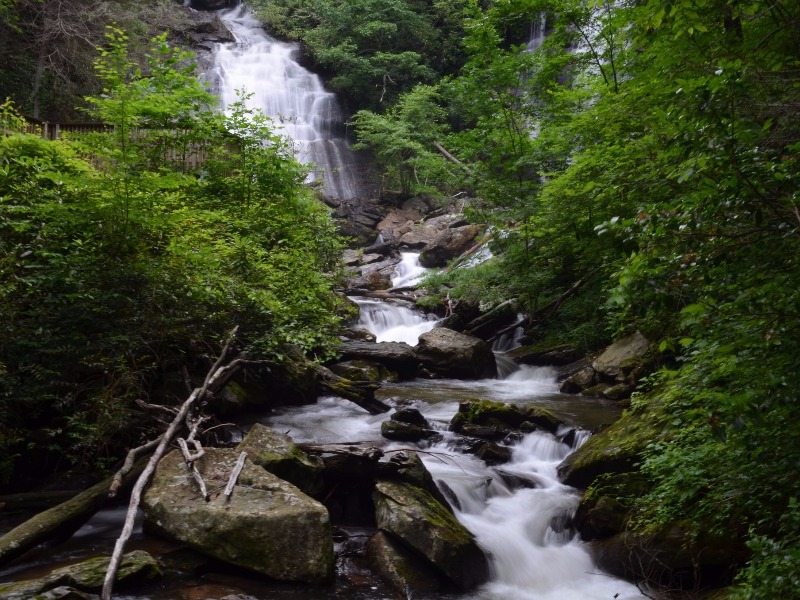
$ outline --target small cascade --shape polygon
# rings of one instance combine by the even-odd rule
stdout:
[[[354,297],[350,298],[360,306],[360,317],[357,326],[366,329],[375,335],[378,342],[404,342],[413,346],[417,345],[419,336],[435,327],[438,321],[434,316],[424,314],[419,311],[381,301],[369,300]]]
[[[512,329],[497,336],[493,342],[492,349],[495,353],[501,353],[508,352],[516,348],[520,347],[520,341],[524,333],[524,329],[522,325],[526,317],[521,313],[517,313],[517,320]]]
[[[409,252],[401,252],[401,261],[397,266],[391,280],[393,287],[406,287],[416,285],[424,274],[430,270],[421,265],[419,261],[419,253]]]
[[[528,52],[532,52],[538,49],[543,43],[546,37],[546,29],[547,17],[546,13],[542,12],[531,22],[531,27],[529,39],[526,45],[526,49]]]
[[[295,59],[298,49],[296,44],[283,43],[267,35],[247,8],[241,5],[233,9],[221,12],[220,16],[236,39],[236,43],[220,44],[215,55],[215,73],[219,81],[219,93],[224,108],[237,100],[239,89],[252,94],[247,103],[250,108],[259,109],[275,123],[276,133],[287,136],[295,142],[298,161],[315,165],[311,178],[322,182],[324,192],[331,197],[350,198],[361,196],[355,170],[356,160],[345,138],[345,117],[334,94],[325,90],[320,78],[299,65]]]

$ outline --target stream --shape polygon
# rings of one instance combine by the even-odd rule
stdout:
[[[435,479],[453,491],[456,516],[474,535],[490,559],[491,581],[472,593],[435,597],[441,600],[630,600],[643,597],[634,586],[598,571],[585,547],[567,524],[580,499],[577,491],[558,482],[556,466],[588,437],[588,430],[617,419],[621,409],[613,402],[559,393],[554,369],[526,367],[518,368],[501,358],[503,378],[476,381],[424,380],[384,384],[378,397],[389,405],[415,407],[441,432],[441,441],[419,445],[422,460]],[[299,159],[319,165],[315,173],[329,195],[347,198],[358,196],[358,186],[350,168],[352,160],[344,134],[343,117],[334,95],[324,90],[319,78],[295,62],[296,46],[276,41],[266,34],[244,6],[220,14],[238,41],[220,46],[215,59],[223,106],[235,100],[238,88],[253,92],[249,105],[263,109],[297,145]],[[339,558],[336,584],[326,588],[308,588],[275,582],[201,559],[180,546],[148,536],[138,525],[126,549],[147,549],[170,567],[171,576],[114,598],[122,600],[269,600],[388,599],[397,597],[373,575],[348,558]],[[462,399],[477,398],[522,404],[532,402],[552,411],[579,429],[571,446],[550,433],[531,432],[512,444],[512,462],[489,468],[481,460],[458,451],[447,426]],[[259,419],[300,442],[373,442],[388,451],[411,446],[385,441],[380,434],[380,424],[388,415],[371,416],[355,405],[327,396],[312,405],[279,409]],[[40,575],[61,563],[66,564],[89,556],[110,554],[124,518],[125,508],[104,509],[65,543],[29,553],[23,562],[0,571],[0,581]],[[418,336],[436,326],[438,320],[406,306],[356,298],[361,310],[361,326],[373,332],[379,341],[402,341],[416,345]],[[424,272],[414,253],[404,253],[392,283],[396,287],[412,286]],[[348,536],[366,538],[372,530],[344,527]],[[512,333],[494,349],[508,350],[515,345]],[[512,488],[507,481],[529,481],[529,487]],[[345,536],[336,543],[341,550]]]

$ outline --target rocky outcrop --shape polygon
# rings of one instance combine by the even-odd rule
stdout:
[[[418,345],[414,349],[414,354],[426,370],[438,376],[462,379],[475,379],[490,378],[496,376],[496,362],[490,347],[483,340],[440,327],[432,330],[420,336]]]
[[[178,540],[203,553],[228,563],[256,571],[278,580],[319,584],[332,580],[334,560],[331,530],[327,509],[295,487],[247,460],[230,499],[215,496],[207,503],[200,496],[179,452],[175,451],[161,459],[151,484],[144,494],[142,506],[149,529]],[[195,464],[211,490],[224,488],[239,454],[233,450],[209,448]]]
[[[404,408],[392,414],[389,421],[384,421],[381,425],[381,435],[387,439],[395,441],[403,441],[418,442],[424,439],[441,439],[441,435],[433,429],[424,417],[416,409]]]
[[[400,482],[381,481],[376,484],[374,499],[376,510],[376,521],[379,529],[394,536],[423,556],[449,579],[454,585],[463,590],[471,589],[488,579],[488,564],[487,559],[467,529],[429,493],[416,486]]]
[[[33,598],[52,598],[53,600],[65,598],[86,598],[81,592],[99,591],[103,585],[109,562],[109,557],[97,557],[56,569],[49,574],[41,578],[14,583],[0,583],[0,597],[6,600],[29,600]],[[121,588],[161,576],[160,566],[151,555],[141,550],[135,550],[123,556],[116,578],[117,587]]]
[[[251,429],[245,438],[236,448],[237,452],[246,451],[250,460],[255,464],[282,479],[291,483],[310,496],[317,496],[323,491],[323,481],[322,476],[324,468],[322,461],[317,457],[308,455],[298,448],[289,436],[277,432],[257,422]]]
[[[477,235],[480,231],[480,227],[476,225],[465,225],[460,227],[448,228],[441,231],[423,248],[419,258],[420,264],[425,267],[445,267],[449,261],[468,249]]]
[[[573,518],[573,525],[584,541],[603,539],[622,532],[625,528],[629,510],[634,499],[646,492],[648,486],[646,481],[642,475],[636,472],[631,473],[609,474],[599,480],[589,488],[582,498]]]

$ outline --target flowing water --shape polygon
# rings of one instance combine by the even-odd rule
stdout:
[[[298,159],[302,162],[315,164],[312,177],[322,182],[324,192],[329,196],[347,199],[361,196],[361,186],[356,175],[358,163],[346,140],[345,117],[334,94],[326,91],[319,77],[301,66],[296,60],[299,46],[278,41],[266,34],[247,7],[242,5],[219,14],[236,39],[236,43],[220,44],[216,52],[214,74],[219,83],[219,94],[224,107],[237,100],[239,89],[253,95],[246,102],[250,108],[260,109],[265,115],[273,119],[278,133],[289,137],[295,144]]]

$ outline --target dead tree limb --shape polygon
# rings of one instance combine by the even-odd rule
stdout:
[[[137,458],[142,454],[151,450],[158,445],[160,438],[157,438],[129,451],[122,466],[113,477],[111,485],[109,486],[108,497],[113,498],[116,496],[125,476],[131,471]]]
[[[226,498],[229,500],[241,472],[244,466],[247,453],[242,451],[239,456],[237,461],[232,471],[225,489],[223,493]]]
[[[202,457],[205,453],[199,441],[194,440],[196,454],[192,455],[189,450],[187,442],[182,438],[178,438],[177,441],[185,460],[186,464],[190,470],[197,484],[203,498],[207,503],[210,498],[207,488],[203,479],[194,462]]]
[[[438,143],[433,143],[434,147],[448,160],[464,169],[468,174],[472,174],[472,169],[446,150],[443,146]]]
[[[78,494],[66,501],[36,515],[0,537],[0,564],[4,564],[18,557],[42,543],[51,539],[68,537],[82,525],[106,503],[110,487],[117,477],[117,474]],[[145,459],[140,459],[129,468],[119,479],[120,483],[117,487],[131,483],[145,466]]]
[[[226,365],[222,365],[229,351],[238,328],[233,329],[219,357],[208,373],[202,386],[195,389],[181,406],[178,413],[162,436],[158,446],[145,467],[135,484],[132,492],[128,510],[122,532],[117,540],[106,574],[101,596],[102,600],[110,600],[114,581],[124,550],[125,545],[133,530],[134,520],[144,488],[149,482],[158,463],[165,453],[169,444],[176,434],[196,402],[201,401],[210,393],[219,390],[242,364],[242,359],[237,359]]]

